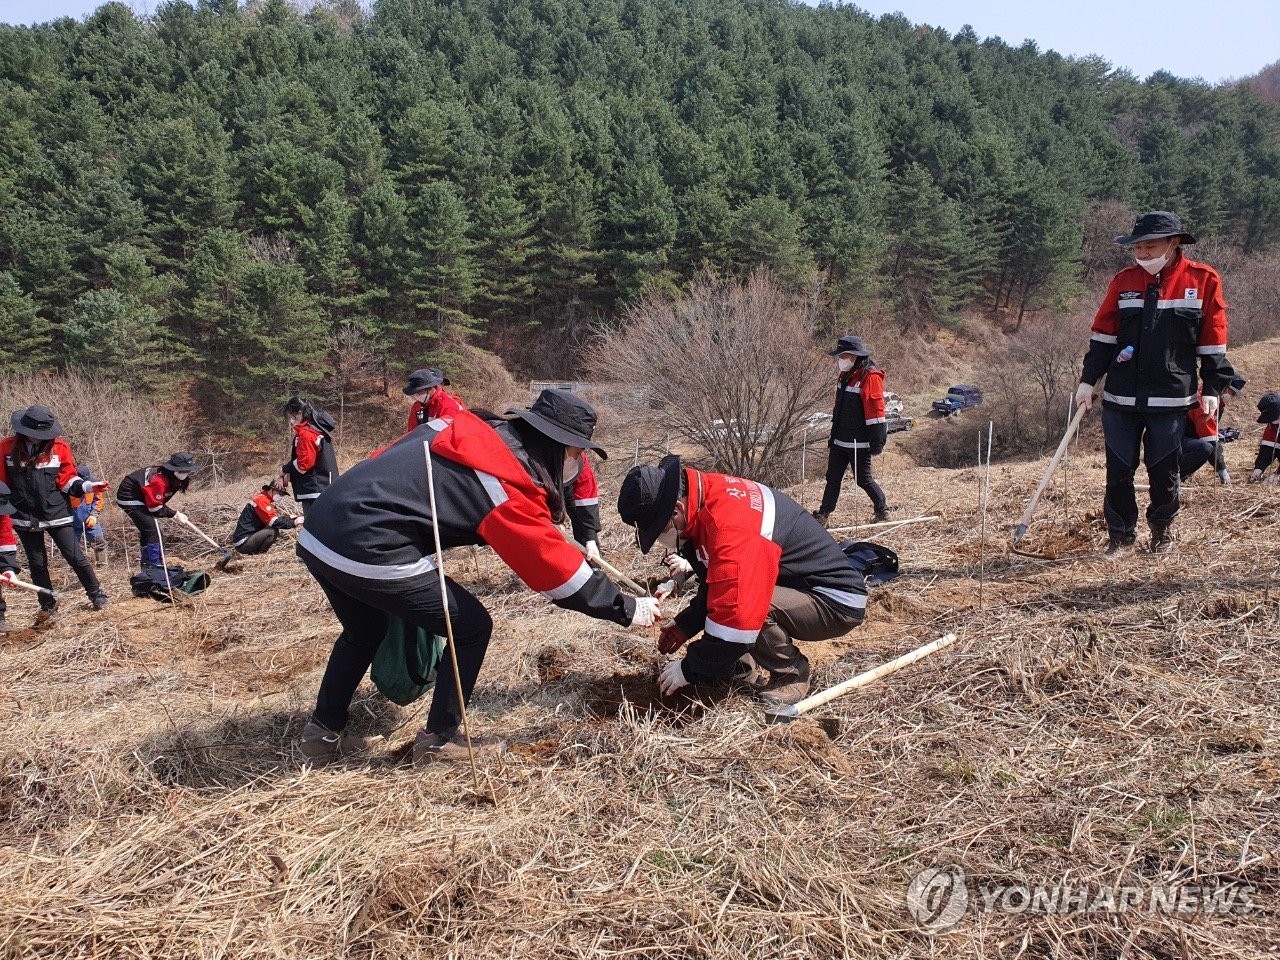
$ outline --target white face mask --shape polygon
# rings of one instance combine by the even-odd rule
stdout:
[[[1169,256],[1167,253],[1158,258],[1144,260],[1140,258],[1135,257],[1135,262],[1151,275],[1155,275],[1159,273],[1168,262]]]
[[[175,476],[178,480],[183,481],[187,480],[190,474],[185,472],[175,472]]]
[[[668,552],[677,552],[679,549],[679,532],[672,526],[671,526],[656,538],[656,542],[664,547]]]
[[[843,356],[837,358],[837,363],[838,369],[841,373],[850,371],[854,365],[854,361],[851,359]]]
[[[581,469],[581,456],[572,458],[566,455],[563,471],[563,483],[568,483],[575,480]]]

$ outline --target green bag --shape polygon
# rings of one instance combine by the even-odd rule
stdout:
[[[445,640],[421,627],[412,627],[400,618],[391,617],[385,634],[371,665],[370,676],[377,689],[389,700],[404,707],[413,703],[434,687],[436,680],[436,670],[445,650]]]

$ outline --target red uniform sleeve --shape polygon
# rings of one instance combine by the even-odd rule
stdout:
[[[587,506],[599,503],[598,483],[588,456],[584,452],[580,460],[581,468],[572,486],[572,500],[574,506]]]
[[[866,375],[862,384],[861,394],[865,422],[869,425],[880,423],[884,423],[886,418],[884,392],[884,374],[878,370],[871,370]]]
[[[317,461],[317,451],[323,436],[303,422],[294,426],[294,467],[299,474],[305,474],[313,469]]]
[[[81,491],[81,482],[71,449],[67,443],[60,438],[54,440],[53,453],[59,457],[59,470],[56,482],[59,490],[65,495],[71,495],[74,489],[78,495]]]
[[[731,510],[726,503],[706,520],[707,528],[700,544],[707,558],[707,611],[705,633],[720,639],[741,644],[753,644],[768,615],[779,571],[781,548],[761,533],[766,513],[772,515],[772,493],[755,482],[731,477],[726,489],[734,505]]]
[[[163,472],[158,471],[142,486],[143,500],[146,507],[149,511],[155,511],[165,506],[170,494],[167,478]]]
[[[581,553],[567,542],[561,532],[554,525],[548,508],[503,483],[506,499],[489,512],[477,527],[477,531],[484,540],[526,585],[554,600],[566,597],[577,591],[591,576],[592,572]]]
[[[1116,344],[1119,331],[1119,281],[1121,274],[1117,274],[1112,280],[1096,313],[1091,328],[1092,335],[1091,339],[1105,343]]]
[[[16,552],[16,540],[10,516],[8,515],[0,515],[0,552]]]
[[[460,399],[446,391],[443,387],[439,387],[428,400],[427,409],[427,419],[437,419],[454,416],[466,408]]]
[[[277,511],[269,496],[261,493],[254,497],[252,501],[256,518],[265,526],[269,526],[274,519],[278,516]]]
[[[1201,356],[1213,353],[1225,354],[1228,334],[1227,307],[1222,291],[1220,278],[1216,271],[1208,271],[1203,281],[1205,288],[1201,293],[1202,299],[1202,319],[1196,352]]]

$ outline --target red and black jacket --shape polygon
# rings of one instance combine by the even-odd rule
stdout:
[[[1218,413],[1212,416],[1205,414],[1200,403],[1202,392],[1197,394],[1196,402],[1187,412],[1187,421],[1184,436],[1200,439],[1216,439],[1218,435],[1218,419],[1222,411],[1221,403]]]
[[[832,417],[831,443],[836,446],[857,450],[868,449],[873,454],[879,454],[884,448],[887,438],[887,432],[884,396],[884,372],[869,361],[865,366],[858,366],[840,375],[838,379]]]
[[[16,573],[20,568],[17,559],[17,547],[15,534],[9,514],[0,515],[0,572],[10,571]],[[0,598],[0,611],[3,611],[3,600]]]
[[[282,472],[289,478],[294,498],[299,501],[316,499],[326,490],[338,475],[336,456],[332,440],[328,433],[305,419],[293,426],[292,459],[282,466]]]
[[[16,512],[11,517],[12,526],[19,531],[39,531],[72,524],[73,512],[68,502],[68,496],[84,496],[83,484],[87,482],[80,477],[69,445],[62,437],[37,442],[29,452],[24,452],[26,437],[10,436],[0,440],[0,482],[6,483],[11,489],[10,501]]]
[[[188,488],[190,479],[179,480],[174,473],[159,464],[137,469],[125,477],[116,488],[116,503],[125,511],[144,512],[156,518],[171,518],[177,512],[166,505],[172,497]]]
[[[565,499],[575,541],[582,544],[597,540],[601,528],[598,483],[587,453],[583,451],[580,461],[581,466],[578,474],[570,484],[566,485]]]
[[[231,538],[232,546],[240,547],[250,536],[267,527],[278,529],[292,529],[295,524],[293,518],[280,514],[274,504],[271,493],[267,491],[261,491],[248,501],[242,510]]]
[[[1258,453],[1254,465],[1254,469],[1265,471],[1276,458],[1280,457],[1280,423],[1273,422],[1266,424],[1260,444]]]
[[[309,511],[298,541],[298,551],[335,570],[364,579],[383,581],[405,580],[435,571],[435,539],[426,473],[426,444],[430,444],[441,548],[488,544],[529,587],[559,606],[628,626],[634,616],[635,600],[623,594],[601,573],[594,572],[554,524],[544,489],[532,478],[519,438],[508,423],[493,426],[466,410],[449,420],[432,420],[341,475]]]
[[[425,404],[419,401],[414,402],[409,413],[406,430],[408,432],[431,420],[451,417],[465,409],[465,405],[460,398],[446,391],[443,386],[437,386]]]
[[[1113,278],[1093,322],[1091,341],[1084,360],[1081,382],[1093,385],[1106,374],[1103,402],[1107,408],[1143,412],[1186,410],[1197,402],[1198,389],[1215,398],[1227,387],[1235,374],[1226,358],[1228,323],[1219,274],[1210,266],[1191,260],[1179,252],[1175,261],[1154,278],[1137,264],[1123,269]],[[1130,346],[1134,348],[1130,359],[1121,359],[1123,349]]]
[[[861,621],[868,597],[861,575],[854,571],[839,546],[816,519],[786,495],[753,481],[686,468],[688,519],[681,537],[688,541],[679,551],[694,567],[701,585],[691,604],[674,619],[688,637],[704,636],[689,646],[682,669],[691,682],[711,682],[729,675],[736,660],[754,643],[769,614],[775,587],[784,586],[815,595],[831,606]]]

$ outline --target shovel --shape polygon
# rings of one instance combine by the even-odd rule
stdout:
[[[0,585],[8,586],[21,589],[36,594],[40,597],[49,600],[57,601],[57,595],[53,590],[19,579],[13,574],[0,575]]]
[[[218,551],[221,559],[216,563],[216,568],[224,571],[228,569],[228,565],[234,558],[234,554],[205,533],[190,520],[184,517],[178,519],[180,524],[186,527],[199,536]]]

